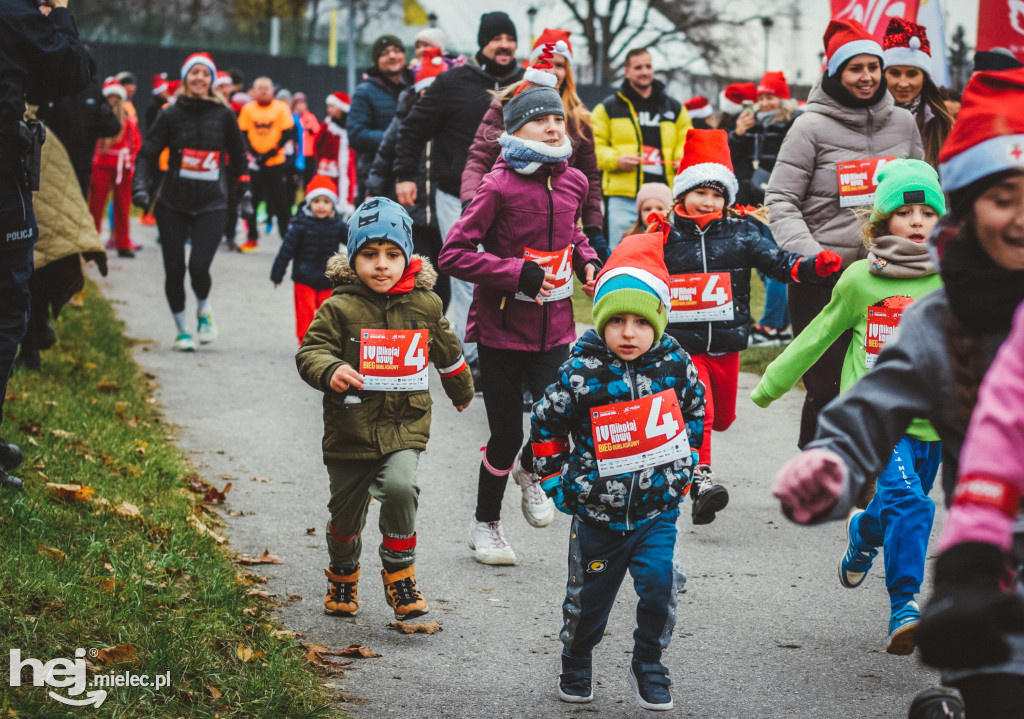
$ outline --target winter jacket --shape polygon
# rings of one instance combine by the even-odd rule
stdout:
[[[632,171],[621,171],[616,168],[620,155],[638,155],[643,151],[642,133],[634,106],[629,96],[634,92],[625,80],[622,89],[595,107],[591,119],[598,167],[603,171],[602,190],[604,196],[616,196],[635,197],[644,181],[642,164]],[[681,103],[665,95],[665,85],[659,81],[653,81],[653,97],[660,100],[660,122],[661,150],[666,183],[671,186],[683,149],[687,132],[692,126],[688,113]]]
[[[384,137],[377,151],[366,182],[366,191],[368,196],[385,196],[395,200],[395,180],[393,172],[393,165],[398,134],[401,124],[418,98],[420,93],[413,86],[403,91],[398,100],[395,116],[385,132]],[[423,151],[419,168],[415,179],[417,190],[414,206],[406,208],[416,227],[437,226],[433,195],[435,188],[430,176],[432,142],[428,142]]]
[[[696,369],[686,353],[670,335],[665,334],[658,343],[634,361],[624,361],[615,356],[594,330],[588,330],[574,346],[570,357],[559,369],[557,381],[549,386],[535,407],[531,420],[531,442],[535,444],[572,439],[573,448],[570,453],[567,442],[556,454],[534,455],[534,469],[544,479],[543,486],[562,511],[576,515],[586,524],[618,531],[631,531],[656,516],[677,511],[691,480],[697,450],[702,442],[705,405],[704,388],[698,379]],[[602,406],[658,394],[666,390],[675,390],[686,427],[691,452],[669,463],[605,477],[599,476],[591,419],[591,411]]]
[[[432,138],[432,176],[436,178],[438,189],[456,198],[460,195],[462,174],[466,164],[469,147],[492,99],[488,91],[496,91],[521,79],[525,69],[517,63],[512,63],[506,74],[498,78],[484,71],[475,58],[470,58],[464,65],[442,72],[420,97],[402,123],[395,150],[394,173],[397,182],[415,181],[424,146]]]
[[[461,345],[443,315],[441,301],[431,290],[438,276],[425,257],[413,291],[392,295],[377,294],[361,282],[344,254],[337,254],[328,262],[327,275],[334,284],[334,292],[319,308],[295,357],[300,376],[313,388],[323,392],[324,437],[323,459],[376,459],[403,449],[425,450],[429,437],[432,401],[429,391],[393,392],[348,390],[340,394],[330,388],[330,380],[336,370],[345,364],[359,370],[360,331],[364,329],[429,329],[429,359],[441,373],[441,382],[445,392],[455,405],[468,404],[474,395],[471,373],[463,358]]]
[[[779,282],[792,282],[792,268],[803,256],[781,250],[776,244],[768,227],[752,218],[728,216],[711,221],[703,230],[693,221],[673,213],[674,225],[664,248],[666,267],[671,275],[727,271],[731,275],[733,299],[733,319],[708,322],[670,322],[666,331],[674,336],[686,351],[693,354],[737,352],[746,348],[750,323],[750,270],[754,267]]]
[[[317,164],[317,173],[333,178],[338,186],[338,196],[342,204],[352,206],[356,205],[356,193],[357,181],[355,152],[350,145],[347,129],[328,116],[321,125],[313,143],[314,153]]]
[[[475,137],[470,148],[462,176],[460,198],[463,205],[471,201],[479,188],[482,179],[492,168],[500,153],[498,139],[505,130],[502,107],[496,100],[489,107],[477,129]],[[590,184],[582,214],[583,226],[589,228],[603,228],[601,181],[601,172],[597,165],[595,152],[593,132],[589,125],[582,123],[578,132],[568,132],[574,150],[569,160],[569,165],[583,172]]]
[[[584,277],[585,265],[591,261],[598,265],[597,256],[577,223],[588,188],[587,178],[578,170],[568,167],[566,162],[542,165],[533,175],[520,175],[499,158],[491,172],[485,175],[472,202],[450,231],[439,257],[440,269],[453,277],[477,284],[468,318],[466,340],[497,349],[544,351],[573,341],[576,337],[571,298],[538,304],[532,300],[517,300],[516,295],[524,264],[524,250],[528,248],[545,251],[561,250],[572,245],[572,267],[578,277]],[[483,252],[477,252],[477,245],[483,245]]]
[[[842,275],[833,290],[830,302],[766,369],[752,396],[755,403],[764,408],[790,390],[800,378],[845,331],[853,329],[853,338],[848,347],[843,365],[840,391],[845,392],[867,373],[868,311],[870,306],[882,305],[888,300],[917,300],[942,286],[940,274],[935,274],[912,278],[894,278],[870,274],[868,260],[859,260],[851,265]],[[938,435],[927,421],[915,418],[907,431],[908,436],[924,441],[938,441]]]
[[[202,99],[182,95],[159,113],[137,157],[135,174],[132,185],[133,193],[146,192],[150,179],[158,170],[158,157],[165,147],[170,149],[169,169],[164,176],[158,192],[157,203],[179,212],[193,215],[227,208],[229,175],[232,181],[246,173],[246,154],[241,133],[234,114],[229,107],[212,100]],[[217,181],[181,177],[182,156],[185,149],[219,152],[219,171]]]
[[[116,168],[116,184],[130,181],[134,167],[136,156],[140,149],[142,141],[137,118],[126,113],[122,131],[114,138],[97,140],[94,152],[93,161],[94,168]]]
[[[739,204],[762,205],[764,200],[764,192],[756,190],[750,186],[750,179],[757,168],[771,173],[776,163],[782,143],[795,120],[795,115],[786,120],[776,121],[777,112],[763,113],[758,112],[755,118],[755,124],[742,135],[738,135],[734,129],[728,133],[729,146],[735,174],[740,183]]]
[[[360,184],[364,182],[369,173],[374,157],[383,137],[395,114],[398,96],[406,88],[414,84],[414,77],[408,69],[402,70],[401,81],[397,86],[383,79],[375,66],[366,72],[366,80],[357,86],[351,98],[351,105],[346,125],[351,145],[356,154],[357,174]]]
[[[779,245],[786,250],[812,255],[826,248],[842,256],[844,267],[866,256],[866,250],[860,241],[858,229],[862,222],[850,208],[840,208],[837,162],[884,157],[923,159],[924,155],[920,136],[913,117],[906,111],[895,107],[890,93],[885,93],[875,105],[865,108],[853,108],[842,105],[823,90],[820,82],[812,89],[804,113],[797,118],[784,140],[766,192],[765,203],[768,208],[772,231]]]
[[[316,218],[305,202],[292,219],[272,267],[270,278],[276,284],[282,283],[288,264],[292,262],[292,278],[294,282],[308,286],[319,291],[331,290],[332,284],[326,274],[327,262],[347,243],[348,233],[347,226],[338,212],[324,219]]]

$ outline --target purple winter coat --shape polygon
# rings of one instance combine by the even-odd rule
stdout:
[[[463,204],[472,200],[479,187],[483,177],[491,170],[500,153],[498,139],[505,130],[502,107],[498,101],[494,101],[488,109],[476,131],[475,137],[469,149],[461,181],[460,198]],[[570,166],[580,170],[588,178],[589,188],[582,210],[583,227],[601,228],[603,224],[601,180],[601,173],[597,163],[593,134],[590,126],[583,123],[578,133],[567,130],[574,151],[568,161]]]
[[[546,251],[560,250],[572,244],[572,261],[574,272],[582,281],[587,263],[601,264],[577,222],[588,191],[588,182],[583,173],[564,162],[541,166],[533,175],[521,175],[510,168],[500,156],[492,171],[485,175],[470,205],[449,232],[439,257],[439,267],[449,275],[476,284],[465,340],[478,342],[490,348],[530,351],[544,351],[576,340],[571,298],[540,304],[515,298],[524,263],[525,248]]]

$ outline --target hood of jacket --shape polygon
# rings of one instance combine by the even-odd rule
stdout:
[[[327,264],[326,276],[330,279],[335,288],[356,285],[365,287],[354,270],[349,264],[347,254],[342,251],[332,256]],[[432,290],[438,279],[438,274],[428,258],[414,253],[413,258],[420,258],[423,267],[416,273],[415,289]]]
[[[808,99],[804,112],[815,112],[828,116],[849,127],[861,131],[865,131],[873,115],[875,127],[884,127],[890,120],[895,106],[891,93],[886,92],[878,102],[866,108],[856,108],[843,105],[825,92],[821,85],[820,77],[811,90]]]

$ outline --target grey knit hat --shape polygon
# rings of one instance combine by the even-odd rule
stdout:
[[[511,134],[515,132],[528,122],[538,117],[546,115],[557,115],[565,117],[565,109],[560,95],[554,88],[535,86],[526,89],[512,97],[504,107],[503,112],[505,131]]]

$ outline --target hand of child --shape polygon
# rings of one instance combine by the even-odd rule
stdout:
[[[396,196],[399,204],[410,207],[414,205],[417,195],[417,187],[415,181],[396,182]]]
[[[747,130],[753,127],[755,120],[753,113],[744,110],[738,117],[737,119],[735,131],[736,135],[741,136],[745,134]]]
[[[580,288],[586,296],[592,299],[595,293],[595,275],[596,273],[595,266],[589,263],[585,267],[585,284]]]
[[[555,274],[548,271],[548,265],[556,259],[552,257],[546,257],[532,260],[544,270],[544,280],[540,290],[535,298],[535,302],[540,305],[544,304],[543,298],[550,296],[551,292],[555,285],[557,279]]]
[[[472,400],[471,400],[461,405],[456,405],[456,407],[457,411],[461,413],[462,412],[469,406]]]
[[[781,502],[783,513],[797,524],[808,524],[821,519],[835,505],[846,482],[848,471],[843,459],[835,453],[821,449],[811,449],[801,453],[792,459],[778,471],[772,484],[772,494]]]
[[[617,170],[622,171],[632,170],[639,166],[642,160],[641,154],[632,154],[630,155],[620,155],[617,162]]]
[[[816,273],[820,277],[825,277],[840,270],[842,263],[842,258],[836,253],[828,250],[824,250],[816,255],[814,265]]]
[[[362,390],[364,385],[363,379],[354,368],[349,365],[341,365],[333,374],[330,381],[330,388],[338,392],[343,392],[347,390],[351,387]]]

